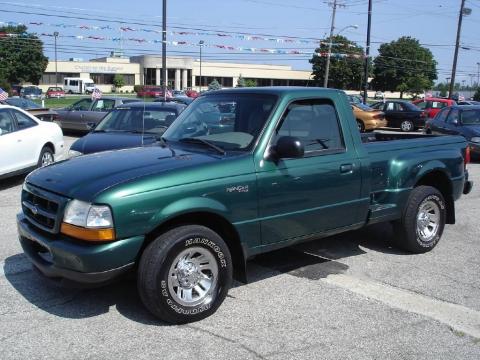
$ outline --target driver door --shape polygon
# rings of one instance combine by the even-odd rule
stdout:
[[[89,112],[91,108],[92,102],[91,98],[85,98],[74,103],[63,117],[61,121],[62,121],[62,127],[70,130],[85,131],[86,129],[83,119],[85,116],[85,114]]]
[[[263,243],[267,244],[289,240],[348,226],[362,221],[359,216],[367,212],[359,211],[363,203],[368,204],[368,199],[360,199],[361,183],[361,166],[349,138],[343,137],[334,103],[326,98],[296,101],[290,104],[281,121],[271,142],[273,145],[281,136],[292,136],[298,138],[304,144],[305,154],[302,158],[273,160],[262,160],[257,166],[259,205]]]

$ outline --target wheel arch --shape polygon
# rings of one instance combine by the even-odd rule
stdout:
[[[453,186],[451,181],[447,173],[440,169],[435,169],[421,175],[414,185],[415,188],[422,185],[433,187],[440,191],[446,202],[446,224],[455,224],[455,211],[453,195]]]
[[[160,235],[176,227],[186,225],[201,225],[207,227],[220,235],[227,245],[229,249],[232,258],[234,279],[247,284],[246,257],[245,252],[240,239],[239,233],[231,223],[227,219],[220,215],[212,212],[204,211],[195,211],[193,212],[183,213],[168,219],[156,227],[145,236],[145,241],[141,250],[138,256],[140,257],[147,246]]]

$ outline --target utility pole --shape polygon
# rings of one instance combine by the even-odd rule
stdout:
[[[364,73],[363,96],[363,101],[366,105],[367,101],[368,79],[369,71],[370,57],[371,31],[372,9],[372,0],[369,0],[368,7],[368,16],[367,35],[365,59],[364,68]]]
[[[460,41],[462,23],[464,12],[464,10],[465,0],[461,0],[461,5],[459,14],[457,32],[455,49],[452,69],[451,78],[451,82],[450,84],[448,98],[451,99],[454,90],[456,71],[458,54]]]
[[[59,32],[56,31],[52,34],[54,35],[54,39],[55,57],[55,82],[57,88],[58,86],[58,77],[57,60],[57,39],[59,35]]]
[[[165,102],[167,98],[167,85],[168,77],[167,66],[166,55],[167,27],[166,20],[167,22],[167,0],[163,0],[163,4],[162,25],[162,65],[163,81],[162,85],[163,85],[163,95]]]
[[[325,71],[324,82],[323,87],[327,88],[328,86],[329,70],[330,66],[330,62],[332,47],[332,43],[335,25],[335,20],[337,5],[337,0],[333,0],[333,4],[332,5],[333,7],[330,34],[328,49],[326,66]]]
[[[201,92],[202,82],[202,48],[204,44],[204,41],[202,40],[200,40],[199,43],[200,67],[199,71],[200,75],[199,84],[199,93]]]
[[[480,87],[480,62],[477,62],[477,87]]]

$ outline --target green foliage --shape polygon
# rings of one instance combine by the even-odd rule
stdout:
[[[237,87],[243,87],[247,86],[245,84],[245,80],[242,76],[241,74],[240,74],[237,81]]]
[[[6,80],[2,79],[0,79],[0,88],[4,90],[5,92],[9,93],[10,96],[11,94],[11,86]]]
[[[116,74],[113,79],[113,84],[117,90],[125,86],[125,80],[123,75],[121,74]]]
[[[374,61],[374,77],[372,84],[373,89],[384,91],[401,91],[401,98],[404,92],[410,92],[416,94],[432,88],[437,77],[436,62],[430,50],[421,46],[418,40],[410,37],[402,37],[397,40],[389,43],[382,44],[379,49],[379,54]]]
[[[477,89],[473,97],[474,100],[476,101],[480,101],[480,88],[477,88]]]
[[[328,86],[332,88],[345,89],[358,89],[361,85],[364,68],[364,57],[357,58],[349,57],[338,57],[332,56],[330,62]],[[355,43],[340,35],[332,36],[332,54],[359,54],[364,55],[364,50]],[[327,60],[327,56],[320,56],[314,55],[309,61],[312,65],[312,73],[314,82],[318,86],[323,86]],[[315,51],[315,53],[328,54],[328,44],[329,38],[322,40],[320,46]]]
[[[133,92],[138,93],[138,92],[143,90],[144,88],[144,86],[142,85],[134,85],[134,87]]]
[[[245,82],[245,87],[256,87],[257,85],[257,84],[256,80],[252,79],[246,79]]]
[[[220,90],[222,87],[220,83],[215,79],[208,85],[208,90]]]
[[[0,42],[0,79],[4,79],[11,84],[30,82],[34,84],[38,83],[48,64],[48,60],[43,54],[43,43],[37,36],[27,33],[27,29],[24,25],[19,26],[12,26],[0,27],[0,32],[19,35],[3,38]]]

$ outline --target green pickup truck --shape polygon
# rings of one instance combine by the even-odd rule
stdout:
[[[213,314],[223,301],[234,278],[246,282],[246,261],[258,254],[305,241],[315,239],[381,222],[391,222],[395,228],[397,245],[416,254],[434,249],[442,234],[445,223],[453,224],[455,220],[454,201],[471,191],[472,183],[468,178],[469,151],[464,137],[375,133],[361,137],[346,96],[342,91],[316,88],[275,87],[226,90],[208,93],[196,99],[152,146],[81,156],[34,171],[26,178],[21,196],[22,210],[17,219],[19,238],[25,253],[40,272],[63,283],[70,282],[99,286],[132,270],[136,273],[139,293],[144,304],[154,315],[169,323],[185,323],[199,320]]]

